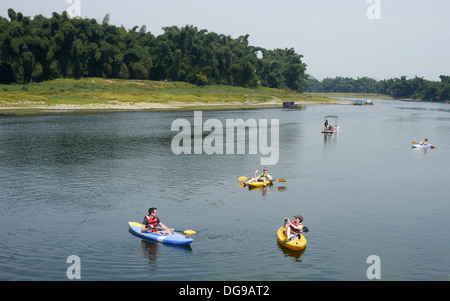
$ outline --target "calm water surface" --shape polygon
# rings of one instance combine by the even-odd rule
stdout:
[[[177,132],[171,131],[171,123],[179,117],[193,121],[194,112],[136,112],[97,114],[75,114],[0,118],[0,280],[67,280],[68,256],[77,255],[81,260],[81,280],[293,280],[367,280],[366,272],[370,265],[366,261],[370,255],[380,256],[381,280],[450,280],[449,195],[450,106],[445,104],[404,102],[392,100],[374,100],[374,106],[328,105],[310,105],[294,109],[272,109],[229,111],[203,111],[203,119],[216,118],[225,123],[225,119],[279,119],[280,158],[276,165],[268,166],[270,175],[288,180],[267,189],[251,190],[238,186],[238,176],[251,176],[260,166],[261,154],[221,155],[173,155],[170,145]],[[198,232],[189,248],[145,242],[128,232],[127,221],[141,222],[150,206],[157,206],[162,222],[177,229],[192,229]],[[300,212],[309,229],[307,249],[301,254],[289,252],[276,242],[276,232],[286,216],[292,217]],[[322,135],[323,115],[335,114],[339,116],[340,132],[331,136]],[[426,138],[437,147],[430,150],[411,149],[411,142]]]

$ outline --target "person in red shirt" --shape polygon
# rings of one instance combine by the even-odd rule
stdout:
[[[287,239],[285,240],[288,241],[292,239],[299,239],[300,235],[300,233],[304,231],[303,230],[304,226],[300,223],[304,220],[302,215],[297,215],[294,217],[296,221],[291,222],[289,218],[287,216],[285,219],[284,228],[286,228],[285,235]]]
[[[149,210],[149,215],[146,215],[144,218],[141,229],[141,232],[152,232],[160,234],[172,234],[175,230],[172,228],[170,228],[163,224],[157,216],[158,212],[157,213],[157,208],[153,207],[152,206]]]

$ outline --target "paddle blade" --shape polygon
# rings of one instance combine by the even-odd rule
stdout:
[[[436,147],[434,146],[429,147],[432,149]]]
[[[237,179],[240,181],[246,181],[249,179],[246,177],[242,176]]]
[[[197,232],[193,230],[185,230],[183,233],[188,236],[191,235],[198,233]]]
[[[410,142],[413,144],[417,144],[417,143],[413,141],[414,142]]]
[[[276,181],[281,182],[286,182],[286,180],[284,179],[276,179]]]
[[[309,232],[309,229],[305,226],[304,225],[302,232],[306,233]]]
[[[245,183],[241,182],[240,182],[237,184],[241,187],[245,187]]]

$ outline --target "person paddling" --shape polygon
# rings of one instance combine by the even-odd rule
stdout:
[[[424,145],[424,146],[428,145],[428,139],[426,138],[425,137],[424,141],[420,141],[419,145]]]
[[[163,224],[157,216],[158,212],[157,213],[157,208],[153,207],[151,207],[148,212],[149,212],[149,215],[146,215],[144,218],[141,229],[141,232],[149,232],[161,234],[172,234],[175,229],[167,227],[167,226]]]
[[[273,180],[272,176],[269,175],[267,167],[264,167],[263,172],[258,176],[257,177],[258,170],[255,171],[255,174],[253,178],[244,183],[244,186],[246,186],[250,183],[257,182],[264,182],[264,188],[268,182]]]
[[[284,225],[283,227],[287,230],[285,230],[285,235],[287,239],[285,239],[286,242],[291,240],[292,239],[298,239],[300,238],[300,234],[303,230],[304,226],[300,223],[304,220],[302,215],[297,215],[294,217],[295,219],[292,223],[288,217],[285,218]]]

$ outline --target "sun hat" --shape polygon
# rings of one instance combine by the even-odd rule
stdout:
[[[300,215],[296,215],[293,217],[298,218],[299,218],[301,222],[302,220],[303,222],[303,216],[299,214]]]

